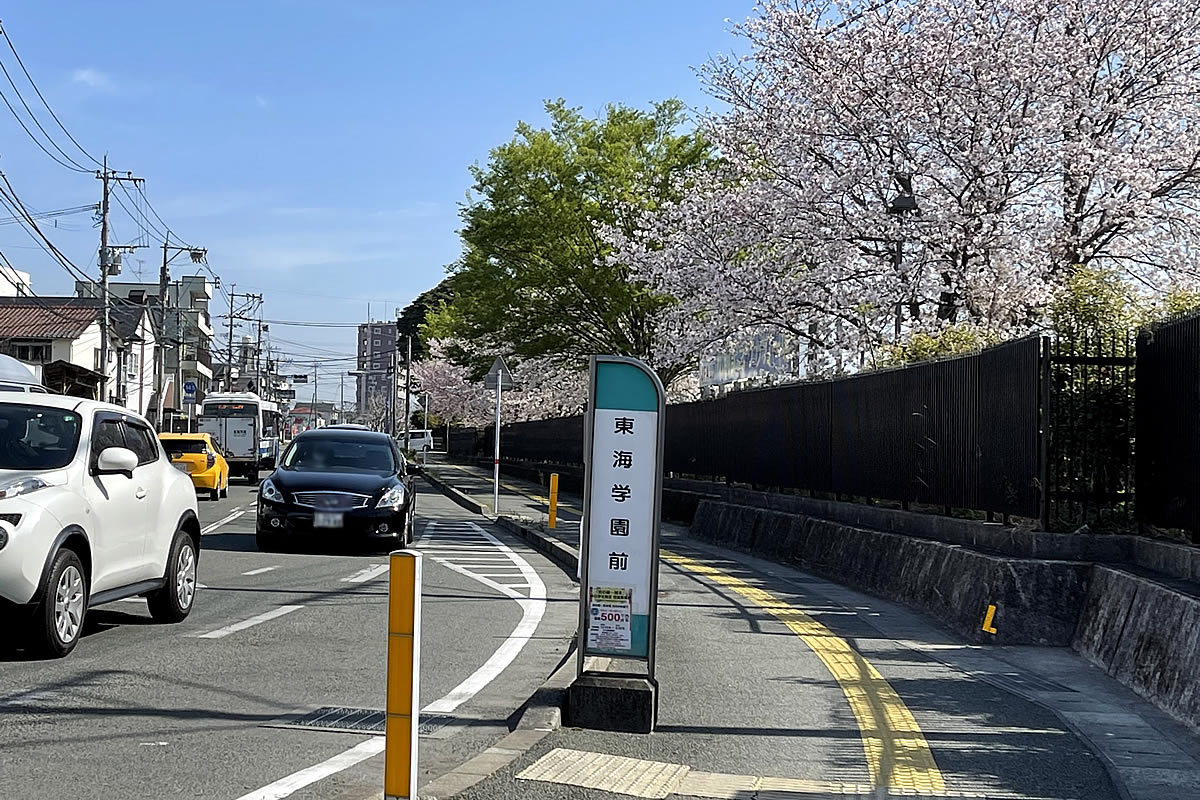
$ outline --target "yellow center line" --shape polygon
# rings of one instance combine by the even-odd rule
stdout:
[[[876,786],[933,794],[946,791],[945,782],[926,740],[913,715],[899,695],[878,670],[847,642],[818,621],[768,592],[693,559],[663,550],[660,555],[667,561],[730,589],[769,613],[798,635],[823,663],[839,684],[856,718],[872,783]]]

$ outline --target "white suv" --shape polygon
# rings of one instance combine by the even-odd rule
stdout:
[[[196,496],[189,476],[172,467],[148,422],[122,407],[73,397],[0,392],[0,623],[17,622],[27,647],[47,656],[62,657],[77,644],[88,607],[132,596],[146,596],[151,615],[159,622],[179,622],[188,616],[194,602],[200,538]]]

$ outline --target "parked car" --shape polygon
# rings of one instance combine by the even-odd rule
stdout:
[[[433,450],[433,434],[431,430],[410,430],[408,433],[408,443],[406,449],[418,452]],[[403,434],[401,434],[402,440],[403,443]]]
[[[208,433],[160,433],[159,438],[174,467],[190,477],[195,488],[207,492],[212,500],[228,496],[230,468],[219,446]]]
[[[377,548],[411,544],[413,538],[415,499],[413,482],[399,447],[389,435],[378,432],[328,427],[300,433],[284,453],[276,470],[261,485],[258,496],[256,534],[260,550],[278,550],[296,538],[305,537],[340,544],[356,544]]]
[[[195,493],[188,477],[172,467],[148,422],[118,406],[66,396],[0,392],[0,621],[16,621],[20,641],[35,652],[54,657],[66,656],[77,644],[90,607],[133,596],[146,597],[152,617],[159,622],[176,623],[188,617],[194,603],[201,534]]]

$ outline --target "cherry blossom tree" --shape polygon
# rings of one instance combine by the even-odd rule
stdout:
[[[413,364],[414,380],[423,392],[428,393],[431,412],[453,423],[474,426],[484,426],[494,422],[495,404],[494,393],[484,388],[483,382],[473,376],[471,370],[454,362],[448,354],[462,351],[466,343],[435,339],[429,341],[430,357]],[[587,392],[586,374],[549,359],[528,359],[512,367],[515,388],[502,394],[502,421],[506,423],[580,413],[585,403]]]
[[[673,188],[683,198],[643,214],[636,234],[601,229],[613,249],[610,258],[677,302],[663,312],[684,334],[665,343],[661,358],[683,358],[697,348],[782,329],[805,345],[811,372],[870,365],[882,347],[906,336],[969,328],[990,339],[1038,328],[1053,294],[1080,266],[1113,267],[1150,292],[1193,283],[1197,273],[1188,251],[1196,235],[1200,143],[1200,5],[1192,0],[1158,0],[1152,4],[1104,0],[762,0],[752,18],[735,29],[750,53],[716,60],[702,72],[706,87],[730,109],[705,120],[703,132],[724,157],[717,167],[685,175]]]

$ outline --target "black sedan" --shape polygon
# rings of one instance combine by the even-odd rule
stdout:
[[[284,452],[275,471],[261,484],[258,497],[256,533],[260,550],[281,550],[291,541],[303,538],[335,545],[354,545],[382,549],[412,544],[416,493],[403,456],[391,437],[383,433],[343,428],[327,428],[302,432]]]

